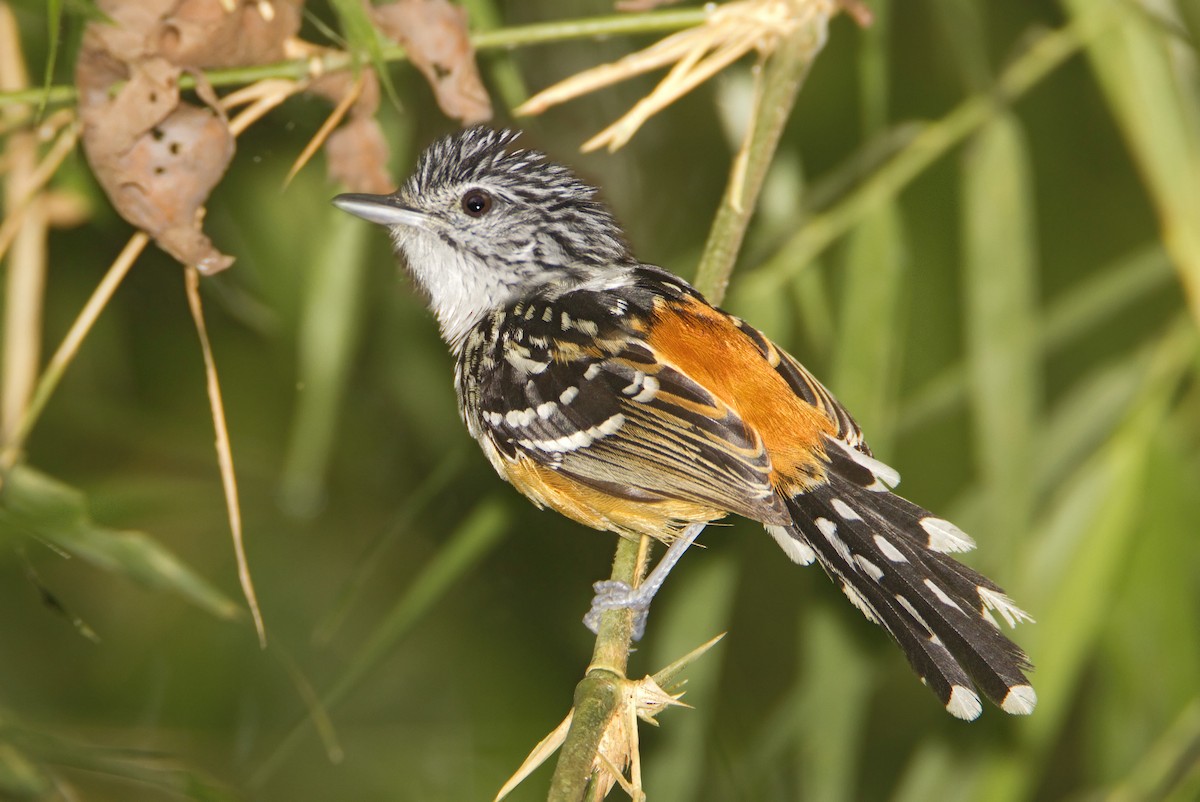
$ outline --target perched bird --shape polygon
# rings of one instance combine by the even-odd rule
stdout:
[[[1029,660],[1000,630],[993,612],[1011,625],[1030,618],[988,579],[946,555],[972,549],[974,542],[955,525],[892,493],[899,474],[873,456],[851,416],[804,367],[749,324],[710,305],[696,289],[668,271],[638,261],[596,190],[540,153],[512,147],[518,133],[477,127],[438,140],[421,155],[413,175],[392,195],[341,194],[333,200],[340,209],[386,227],[414,282],[424,293],[456,362],[455,381],[462,417],[497,472],[540,507],[550,507],[587,526],[628,536],[648,535],[670,545],[666,555],[638,588],[602,581],[587,621],[594,630],[600,611],[623,606],[644,612],[666,573],[706,524],[734,513],[762,523],[790,559],[805,566],[817,562],[864,615],[890,632],[919,676],[953,716],[974,720],[983,708],[975,687],[1009,714],[1031,714],[1037,698],[1025,675]]]

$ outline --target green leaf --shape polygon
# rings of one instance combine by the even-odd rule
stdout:
[[[684,653],[698,643],[729,627],[738,576],[737,564],[728,552],[722,555],[694,550],[689,561],[667,585],[655,614],[656,634],[649,663],[654,666],[662,665]],[[711,741],[723,664],[717,654],[710,654],[686,667],[686,693],[681,701],[695,708],[670,719],[671,738],[655,754],[655,770],[646,776],[647,799],[699,799],[705,767],[712,758],[705,745]],[[675,692],[674,687],[664,686],[670,692]]]
[[[1033,455],[1033,429],[1041,394],[1039,375],[1041,367],[1035,294],[1037,241],[1032,218],[1035,205],[1025,138],[1014,116],[1006,114],[996,116],[974,138],[963,163],[964,316],[967,339],[968,388],[976,443],[975,454],[987,496],[987,518],[994,540],[1016,546],[1032,517],[1033,495],[1028,479]]]
[[[399,109],[400,102],[390,75],[384,55],[383,43],[371,19],[365,3],[360,0],[330,0],[330,4],[339,20],[341,29],[351,49],[356,55],[365,53],[376,71],[380,82],[393,105]]]
[[[1195,224],[1200,218],[1200,81],[1197,77],[1197,63],[1194,47],[1182,47],[1165,25],[1151,17],[1150,4],[1127,3],[1122,0],[1063,0],[1063,5],[1076,19],[1092,14],[1112,15],[1106,33],[1090,42],[1087,49],[1089,61],[1155,205],[1163,232],[1163,240],[1187,295],[1193,318],[1200,323],[1200,227]]]
[[[108,529],[93,522],[88,513],[86,497],[82,492],[27,466],[16,466],[7,474],[0,495],[0,537],[19,539],[34,538],[88,562],[100,569],[124,576],[152,589],[174,592],[218,617],[228,619],[239,617],[242,608],[145,533],[133,531]]]
[[[297,394],[297,405],[281,485],[280,497],[284,508],[297,517],[311,517],[324,503],[324,477],[335,437],[348,375],[353,364],[363,320],[362,284],[369,262],[365,257],[367,242],[378,234],[359,221],[331,208],[323,225],[327,235],[314,255],[297,341],[298,381],[303,390]]]

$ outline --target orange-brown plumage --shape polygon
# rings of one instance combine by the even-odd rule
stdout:
[[[663,360],[675,366],[729,405],[762,439],[772,463],[771,483],[786,493],[812,483],[811,472],[818,468],[823,450],[822,435],[836,435],[836,426],[828,416],[799,397],[756,346],[727,315],[697,300],[691,299],[682,304],[658,307],[646,339]]]

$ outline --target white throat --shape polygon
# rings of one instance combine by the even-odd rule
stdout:
[[[513,292],[500,279],[500,275],[470,253],[452,246],[434,235],[397,226],[392,229],[393,240],[402,254],[412,278],[430,296],[430,306],[438,321],[442,337],[457,354],[469,331],[491,310],[507,302]]]

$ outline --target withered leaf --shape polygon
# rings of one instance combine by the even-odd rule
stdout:
[[[398,0],[371,8],[374,22],[384,34],[404,47],[411,61],[430,83],[440,108],[449,116],[460,120],[467,125],[491,119],[492,109],[490,99],[479,75],[467,29],[466,11],[444,0]]]
[[[98,180],[119,213],[132,224],[150,233],[161,247],[177,259],[210,274],[228,267],[233,259],[217,250],[201,229],[205,201],[226,170],[234,154],[234,139],[210,89],[202,83],[198,93],[209,108],[181,101],[178,84],[182,71],[254,63],[283,57],[285,44],[299,29],[302,0],[273,0],[265,5],[255,0],[238,0],[232,13],[213,0],[99,0],[98,5],[111,21],[92,21],[87,28],[76,66],[85,153]],[[127,82],[114,97],[109,92],[117,82]]]
[[[255,0],[241,0],[232,12],[227,12],[221,3],[214,0],[175,0],[174,8],[160,18],[149,33],[156,52],[178,65],[205,69],[271,62],[285,59],[284,43],[299,33],[303,0],[271,0],[269,18],[264,17],[259,3]]]

